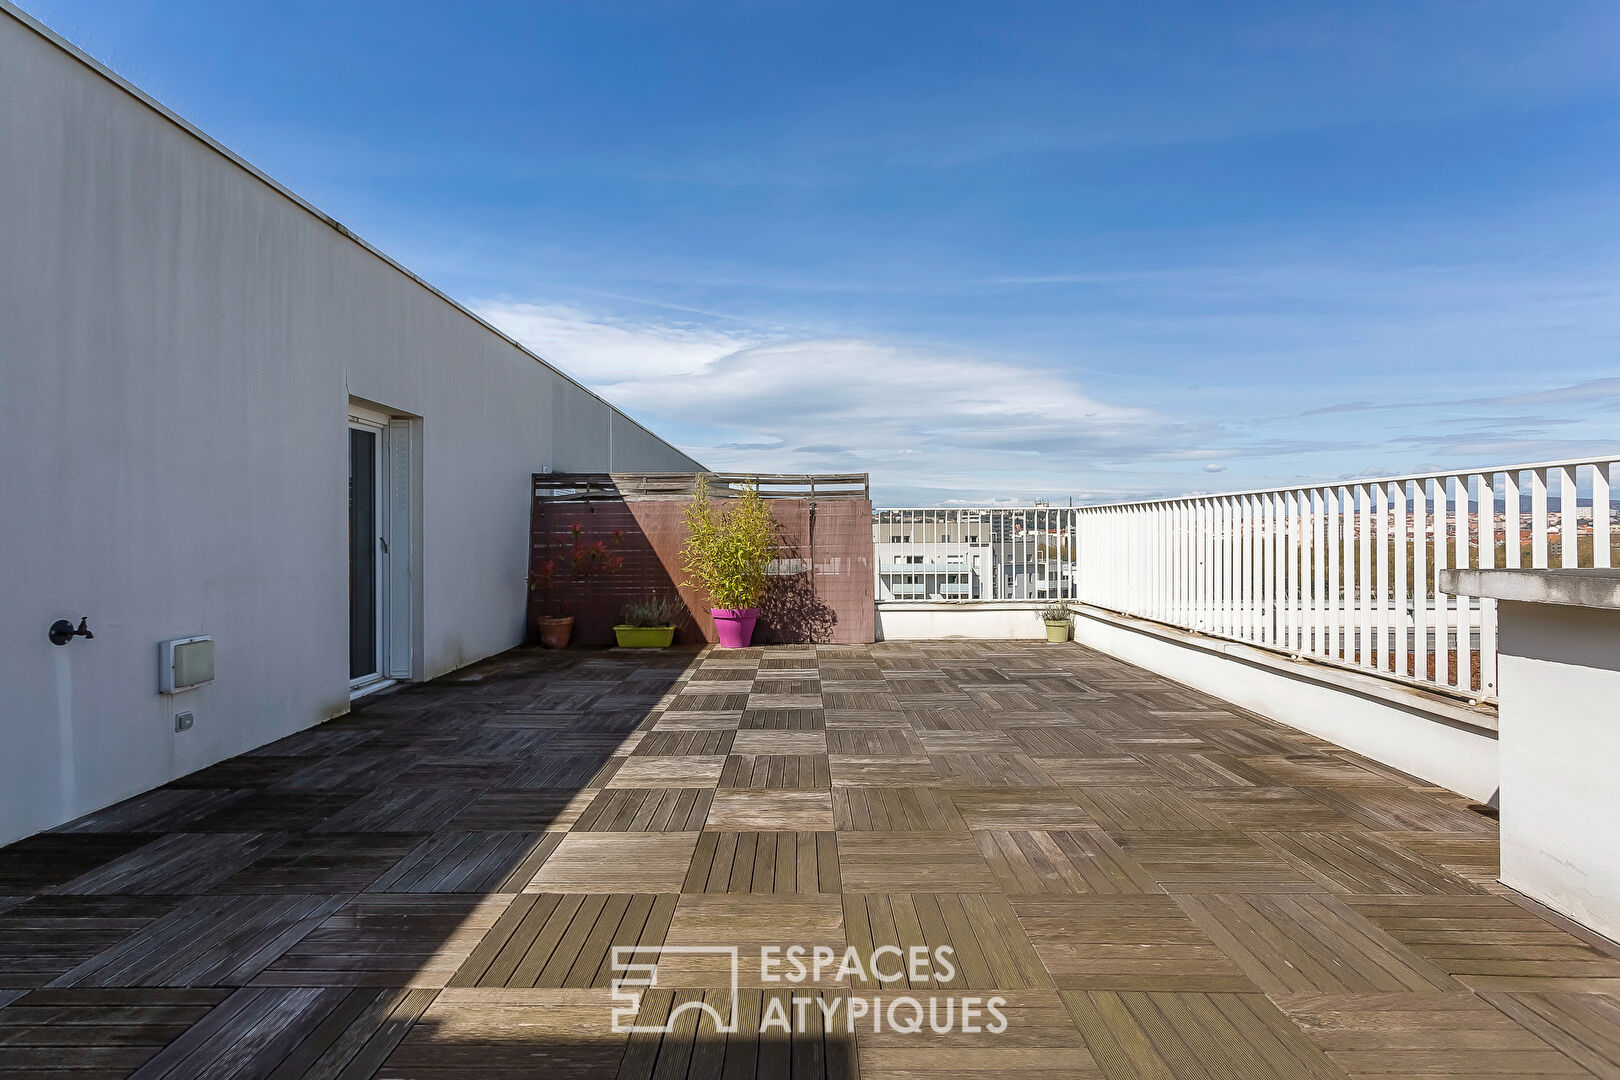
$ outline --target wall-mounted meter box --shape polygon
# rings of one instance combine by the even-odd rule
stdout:
[[[166,694],[179,693],[213,681],[214,677],[214,642],[211,636],[198,636],[160,642],[160,692]]]

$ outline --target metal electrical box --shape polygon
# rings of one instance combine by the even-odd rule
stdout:
[[[214,662],[214,641],[209,635],[160,642],[160,693],[175,694],[212,681],[215,677]]]

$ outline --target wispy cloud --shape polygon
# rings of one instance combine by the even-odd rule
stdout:
[[[1215,426],[1177,422],[1152,410],[1110,403],[1089,394],[1069,372],[978,357],[852,338],[772,339],[683,325],[623,322],[553,304],[500,301],[476,305],[481,315],[625,408],[651,421],[711,467],[787,471],[872,471],[895,497],[1027,497],[1057,491],[1088,493],[1096,471],[1124,462],[1207,458],[1200,445],[1216,434]]]
[[[1432,460],[1451,468],[1613,450],[1611,417],[1620,379],[1591,380],[1552,389],[1481,396],[1385,402],[1362,400],[1277,414],[1259,400],[1248,408],[1228,395],[1189,395],[1158,409],[1109,400],[1069,370],[949,350],[845,336],[811,336],[715,328],[706,324],[629,320],[551,303],[492,301],[476,305],[480,314],[671,438],[711,467],[785,472],[869,471],[881,502],[966,504],[1072,496],[1083,501],[1204,491],[1205,478],[1221,474],[1227,486],[1259,486],[1419,469]],[[1314,384],[1300,377],[1290,393],[1307,401]],[[1567,403],[1579,406],[1574,412],[1525,408]]]

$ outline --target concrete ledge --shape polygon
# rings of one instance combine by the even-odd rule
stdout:
[[[1448,594],[1494,598],[1498,600],[1620,610],[1620,569],[1571,569],[1516,569],[1444,570],[1439,573],[1439,589]]]
[[[1044,640],[1046,631],[1038,613],[1052,601],[1038,600],[992,601],[977,600],[965,601],[937,600],[910,601],[879,601],[876,606],[876,639],[880,641],[958,639],[991,640]]]
[[[1196,635],[1086,606],[1075,607],[1074,640],[1349,749],[1482,802],[1493,800],[1499,782],[1494,712],[1359,673],[1291,659],[1250,646]]]

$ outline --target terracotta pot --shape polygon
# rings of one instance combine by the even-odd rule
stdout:
[[[536,623],[541,645],[550,649],[559,649],[568,646],[574,622],[574,616],[551,617],[541,616],[536,618]]]

